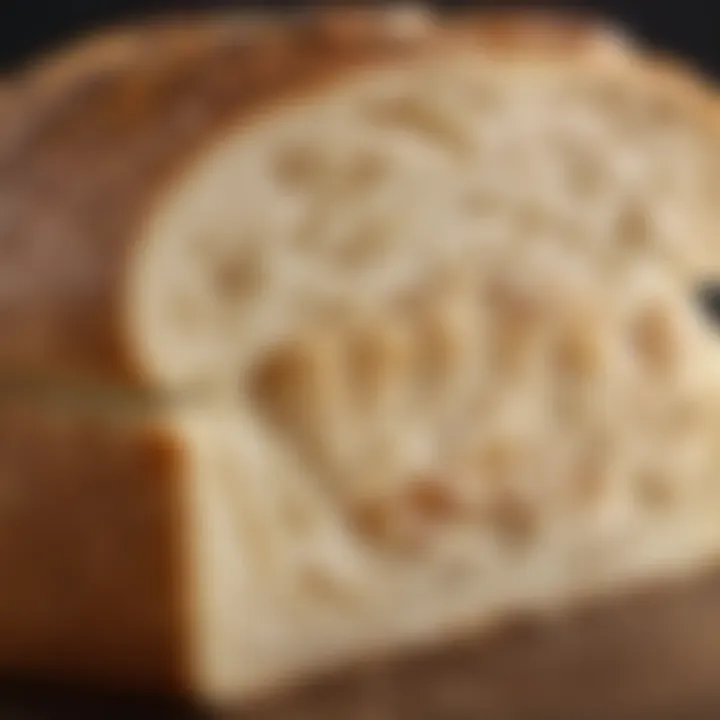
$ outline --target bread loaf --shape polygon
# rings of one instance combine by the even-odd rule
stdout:
[[[720,272],[717,102],[701,80],[589,26],[515,18],[440,20],[424,13],[380,11],[282,23],[184,23],[120,35],[26,70],[22,131],[0,157],[0,559],[0,670],[27,675],[182,692],[218,702],[249,701],[342,663],[406,652],[497,627],[520,612],[556,612],[657,581],[681,581],[714,565],[720,552],[720,343],[699,291]]]

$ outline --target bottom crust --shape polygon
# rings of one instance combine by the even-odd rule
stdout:
[[[204,720],[450,720],[486,718],[493,720],[677,719],[720,718],[720,570],[687,584],[661,587],[598,601],[574,613],[543,620],[520,620],[489,637],[469,638],[460,643],[335,673],[307,687],[290,691],[254,708],[210,713],[153,699],[104,697],[46,691],[41,695],[37,688],[0,688],[0,716],[9,717],[14,711],[37,718],[76,717],[156,717]]]

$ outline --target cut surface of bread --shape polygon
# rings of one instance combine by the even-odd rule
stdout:
[[[17,391],[0,408],[0,586],[12,589],[0,597],[0,668],[187,691],[219,701],[248,699],[340,663],[398,652],[496,626],[516,613],[564,610],[586,599],[659,580],[681,580],[716,563],[720,550],[720,340],[697,292],[718,271],[719,141],[714,95],[692,77],[632,52],[590,52],[592,42],[520,52],[488,22],[447,28],[423,15],[379,15],[368,21],[286,29],[253,42],[228,30],[207,32],[198,43],[169,42],[151,65],[124,59],[108,74],[58,72],[69,87],[36,117],[32,131],[0,165],[0,368]]]

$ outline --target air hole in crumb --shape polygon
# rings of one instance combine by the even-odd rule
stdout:
[[[350,339],[347,353],[349,374],[352,379],[352,386],[356,391],[356,397],[362,407],[374,404],[377,400],[385,382],[389,376],[394,376],[396,365],[401,359],[395,354],[396,349],[393,342],[388,342],[386,336],[381,332],[375,331],[371,328],[363,327],[352,333]]]
[[[536,332],[542,323],[542,298],[536,297],[535,293],[524,288],[500,282],[491,284],[487,290],[487,306],[493,316],[494,334],[494,344],[491,350],[494,363],[503,374],[514,374],[524,369],[532,354],[532,349],[536,340]]]
[[[389,168],[387,158],[377,154],[366,153],[358,156],[352,160],[342,173],[338,181],[338,190],[354,194],[362,194],[378,186],[386,176]]]
[[[471,149],[469,139],[460,124],[435,102],[426,102],[423,98],[408,96],[386,98],[374,103],[369,112],[374,121],[389,128],[422,136],[435,144],[439,144],[461,155],[464,159]]]
[[[425,475],[417,478],[411,482],[407,491],[407,502],[414,514],[426,521],[431,522],[445,521],[454,517],[458,512],[457,500],[448,483],[448,479],[438,475]]]
[[[343,265],[353,268],[365,268],[377,262],[388,248],[388,240],[387,233],[381,222],[377,222],[359,226],[334,247],[332,254],[336,260],[340,261]]]
[[[596,442],[581,452],[576,461],[571,478],[571,493],[573,498],[582,508],[595,508],[601,501],[608,488],[607,469],[607,449],[602,442]]]
[[[477,217],[485,217],[490,215],[497,210],[498,204],[498,199],[493,197],[490,193],[479,190],[475,190],[467,192],[462,201],[462,207],[470,214]]]
[[[276,156],[274,169],[276,178],[284,185],[295,190],[306,189],[318,183],[323,174],[323,167],[317,148],[306,146],[289,146]]]
[[[586,198],[591,196],[599,190],[600,186],[600,175],[598,167],[590,158],[586,157],[575,156],[570,159],[568,163],[568,180],[571,190],[578,196],[582,198]]]
[[[490,483],[494,486],[499,486],[509,481],[520,460],[520,451],[517,440],[513,438],[501,436],[488,440],[480,452],[478,458],[480,462],[481,474],[485,477],[485,481]]]
[[[513,547],[517,548],[526,546],[537,533],[538,525],[538,518],[529,503],[506,492],[500,492],[491,505],[489,520],[501,539]]]
[[[261,288],[263,280],[263,268],[260,258],[254,254],[247,254],[219,260],[214,270],[213,279],[214,285],[221,299],[238,302],[247,299]]]
[[[301,582],[303,587],[313,599],[335,604],[340,603],[346,604],[352,601],[354,596],[349,587],[334,573],[324,568],[310,565],[303,568],[301,572]]]
[[[518,228],[523,238],[532,239],[545,232],[552,227],[553,218],[551,213],[540,205],[536,204],[521,205],[516,210],[516,215]]]
[[[412,551],[418,549],[416,530],[404,515],[396,509],[390,507],[391,499],[377,499],[366,501],[357,505],[352,512],[353,522],[360,533],[370,542],[388,546],[397,551]]]
[[[240,382],[247,385],[251,399],[264,421],[318,474],[328,472],[332,451],[328,443],[328,434],[333,430],[326,425],[328,421],[319,417],[327,406],[328,398],[333,398],[333,384],[328,381],[323,345],[294,341],[270,350],[249,373],[249,380],[244,376]]]
[[[653,304],[643,309],[636,317],[631,327],[631,345],[637,359],[644,363],[646,367],[658,371],[667,371],[673,369],[677,361],[681,347],[674,319],[669,309],[660,304]]]
[[[647,212],[638,204],[632,204],[623,208],[618,215],[616,222],[616,230],[619,242],[629,249],[639,249],[647,246],[650,238],[651,223]]]
[[[673,504],[674,496],[671,483],[668,482],[668,478],[661,472],[648,470],[640,473],[636,480],[636,492],[639,502],[645,507],[650,510],[662,510]]]
[[[380,543],[401,552],[414,552],[420,550],[431,541],[439,527],[458,518],[461,509],[458,503],[458,499],[449,486],[446,479],[435,475],[421,475],[409,480],[408,485],[398,492],[395,496],[368,500],[356,507],[353,516],[358,529],[372,542]]]
[[[559,337],[554,352],[554,358],[557,369],[561,375],[573,378],[587,378],[599,371],[602,365],[602,346],[600,334],[597,326],[591,322],[592,318],[588,317],[584,323],[582,318],[566,327]]]
[[[279,347],[265,356],[252,372],[250,382],[252,396],[267,417],[285,427],[294,425],[301,420],[297,416],[302,410],[307,399],[308,384],[313,380],[312,357],[297,346]]]

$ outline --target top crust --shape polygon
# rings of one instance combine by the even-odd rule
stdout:
[[[416,9],[383,11],[346,11],[301,18],[291,23],[253,22],[243,19],[178,20],[119,32],[44,61],[24,73],[23,103],[12,142],[0,131],[0,371],[7,374],[66,378],[92,378],[111,383],[152,386],[156,381],[138,359],[123,316],[127,300],[127,268],[142,225],[152,212],[155,199],[223,129],[274,104],[280,105],[325,83],[341,81],[356,70],[449,51],[460,45],[501,57],[544,58],[593,66],[619,62],[643,72],[653,69],[618,42],[618,34],[601,26],[549,16],[477,15],[442,21]],[[690,86],[690,97],[703,98]]]

